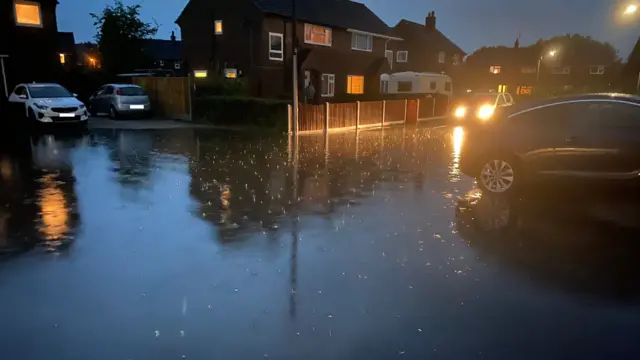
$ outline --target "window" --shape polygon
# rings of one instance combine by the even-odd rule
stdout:
[[[381,80],[381,87],[380,91],[383,95],[384,94],[388,93],[389,80]]]
[[[591,66],[589,72],[592,75],[600,75],[604,74],[605,66],[600,65],[598,66]]]
[[[408,51],[398,51],[397,54],[396,62],[400,63],[404,63],[408,62]]]
[[[60,63],[64,65],[66,62],[66,58],[65,54],[61,53],[59,55],[59,59]]]
[[[516,94],[519,95],[531,95],[533,92],[534,87],[532,86],[523,85],[519,85],[516,90]]]
[[[14,3],[15,17],[16,25],[23,26],[38,27],[42,27],[42,20],[41,13],[40,4],[35,2],[16,0]]]
[[[165,63],[164,65],[164,60],[160,60],[159,59],[158,64],[160,67],[164,67]]]
[[[393,51],[391,50],[386,50],[385,52],[385,56],[387,59],[391,68],[393,67]]]
[[[335,92],[335,75],[333,74],[322,74],[321,81],[321,96],[324,97],[330,97],[334,96]]]
[[[215,20],[214,26],[214,30],[216,35],[220,35],[223,34],[223,24],[222,20]]]
[[[445,85],[445,90],[446,92],[450,92],[452,88],[452,86],[451,82],[446,82]]]
[[[490,73],[495,74],[499,74],[501,71],[501,66],[495,65],[494,66],[490,66],[490,70],[489,68]]]
[[[397,91],[400,92],[411,92],[412,90],[412,82],[410,81],[399,81],[397,84]]]
[[[305,43],[314,44],[318,45],[331,46],[332,42],[332,29],[324,27],[310,24],[305,24]]]
[[[460,55],[458,54],[454,54],[452,59],[453,65],[459,65],[460,63]]]
[[[437,82],[435,81],[431,81],[430,84],[430,90],[437,90]]]
[[[356,33],[352,33],[352,49],[354,50],[367,51],[372,51],[373,43],[373,37],[370,35],[365,35]]]
[[[26,89],[24,86],[19,86],[14,90],[14,94],[18,96],[28,96]]]
[[[551,69],[551,73],[554,74],[570,74],[570,67],[552,67]]]
[[[438,54],[438,63],[444,64],[446,60],[446,55],[444,51],[439,51]]]
[[[108,95],[109,95],[113,94],[114,90],[114,87],[112,86],[107,86],[103,94]]]
[[[284,56],[283,55],[283,34],[279,33],[269,33],[269,60],[275,60],[282,61]]]
[[[507,85],[505,84],[500,84],[498,87],[498,93],[503,93],[507,91]]]
[[[600,121],[605,120],[607,127],[624,128],[632,128],[637,131],[640,127],[640,107],[634,105],[609,102],[589,103],[589,109],[585,112],[585,116],[590,116],[599,120]]]
[[[363,94],[364,92],[364,77],[360,76],[348,75],[347,84],[347,93],[350,94]]]
[[[179,61],[175,61],[174,64],[174,69],[178,70],[181,69],[181,63]]]
[[[521,73],[526,74],[532,74],[537,72],[537,67],[533,66],[525,66],[521,67]]]
[[[194,70],[194,74],[195,78],[206,78],[208,75],[208,71],[206,70]]]

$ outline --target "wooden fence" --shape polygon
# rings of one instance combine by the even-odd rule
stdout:
[[[348,103],[327,103],[318,105],[310,104],[299,104],[298,113],[298,131],[302,133],[336,130],[347,130],[373,128],[406,123],[408,119],[427,120],[446,118],[448,105],[448,97],[434,97],[415,100],[410,104],[408,100],[391,100]],[[291,115],[291,107],[289,104],[289,130],[293,130]],[[408,111],[413,112],[408,115]]]
[[[134,83],[143,88],[148,95],[150,99],[152,109],[155,115],[166,118],[185,120],[191,120],[190,107],[190,93],[189,78],[185,77],[138,77],[134,79]]]

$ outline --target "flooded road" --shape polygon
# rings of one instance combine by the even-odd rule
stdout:
[[[640,346],[634,334],[640,324],[637,211],[627,204],[564,198],[553,192],[516,201],[487,197],[474,189],[473,180],[459,172],[458,164],[465,137],[463,128],[401,129],[300,137],[297,144],[286,137],[276,139],[192,129],[152,130],[98,130],[86,135],[46,135],[4,142],[0,151],[0,354],[1,360],[62,359],[620,359],[640,358]]]

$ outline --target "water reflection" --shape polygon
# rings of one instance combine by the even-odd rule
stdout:
[[[613,298],[619,300],[630,300],[640,296],[640,271],[637,267],[640,231],[620,226],[614,219],[614,210],[619,208],[621,204],[610,204],[608,222],[593,218],[590,208],[597,205],[590,199],[557,196],[549,197],[529,195],[519,199],[484,194],[479,190],[473,190],[459,200],[457,210],[457,227],[461,236],[480,252],[482,261],[497,261],[515,269],[514,273],[524,273],[526,277],[557,288],[564,292],[568,290]]]
[[[453,129],[453,133],[452,137],[453,147],[452,158],[451,162],[449,166],[449,181],[456,182],[460,180],[460,171],[459,166],[460,160],[460,156],[464,140],[464,131],[463,127],[459,126]]]
[[[39,229],[43,233],[45,240],[52,241],[58,240],[67,233],[69,229],[68,225],[69,213],[63,191],[59,188],[59,184],[54,174],[45,174],[40,181],[44,187],[38,191],[38,203],[40,207],[41,225]]]

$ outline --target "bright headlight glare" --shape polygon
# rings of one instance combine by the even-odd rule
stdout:
[[[456,117],[460,118],[465,116],[466,112],[466,108],[462,106],[458,107],[457,107],[454,114],[455,114]]]
[[[490,105],[485,105],[481,106],[477,113],[478,118],[485,120],[489,118],[493,115],[494,109],[494,107]]]

